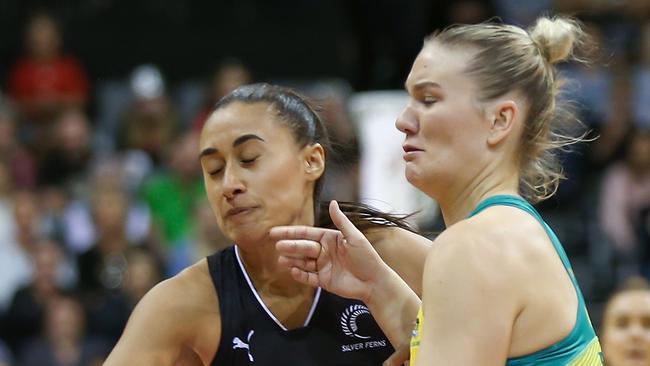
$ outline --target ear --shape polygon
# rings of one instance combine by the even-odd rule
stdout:
[[[321,144],[315,143],[316,144],[307,145],[303,150],[303,158],[305,170],[305,173],[309,180],[315,181],[322,176],[325,169],[325,151]]]
[[[487,140],[488,146],[494,147],[502,143],[510,134],[514,133],[516,121],[519,117],[519,108],[516,102],[512,100],[502,100],[497,102],[493,105],[489,129],[489,132]]]

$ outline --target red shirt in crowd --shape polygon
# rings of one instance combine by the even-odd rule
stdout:
[[[82,103],[87,99],[89,84],[85,73],[82,67],[74,58],[63,56],[50,61],[42,61],[26,58],[19,60],[14,66],[9,77],[9,91],[13,98],[21,104],[38,103]]]

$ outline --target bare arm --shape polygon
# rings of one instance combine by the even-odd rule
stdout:
[[[364,300],[375,319],[392,344],[396,349],[405,344],[410,338],[413,327],[421,301],[418,296],[400,276],[388,267],[380,276],[378,281],[372,287],[370,297]]]
[[[136,364],[145,366],[150,365],[172,365],[180,355],[186,334],[171,315],[173,307],[168,304],[172,297],[172,287],[165,283],[161,283],[152,289],[139,303],[132,314],[121,338],[105,362],[105,366]]]
[[[466,228],[459,230],[449,230],[436,240],[435,247],[427,259],[424,272],[424,287],[423,304],[424,324],[417,365],[465,365],[488,366],[504,365],[508,356],[513,324],[520,310],[521,306],[511,285],[510,272],[505,264],[501,263],[498,250],[485,249],[485,243],[473,236],[471,231]]]
[[[201,288],[197,288],[197,280],[187,275],[187,270],[173,278],[162,282],[153,288],[139,303],[131,316],[122,336],[104,364],[106,366],[136,365],[149,366],[156,366],[175,365],[180,358],[187,359],[187,353],[196,351],[197,339],[202,338],[199,333],[206,328],[204,305],[201,300],[205,297]],[[211,316],[210,321],[210,333],[208,338],[218,344],[220,335],[220,316]],[[213,355],[209,354],[199,355],[207,363]]]

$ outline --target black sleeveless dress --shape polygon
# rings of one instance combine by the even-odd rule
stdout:
[[[219,298],[222,326],[220,343],[212,365],[216,366],[245,365],[306,365],[349,366],[379,365],[391,355],[394,350],[363,302],[340,297],[318,288],[315,294],[315,299],[303,327],[288,331],[273,315],[262,301],[254,287],[242,263],[237,248],[233,246],[207,257],[211,277]]]

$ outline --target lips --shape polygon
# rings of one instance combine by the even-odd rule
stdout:
[[[418,148],[412,145],[408,144],[404,144],[403,147],[404,152],[407,153],[414,152],[425,151],[423,150]]]
[[[404,143],[403,148],[404,152],[403,157],[403,159],[408,162],[414,160],[419,153],[423,152],[425,151],[421,149],[414,146],[414,145]]]
[[[241,216],[254,210],[257,207],[236,207],[229,209],[226,213],[226,217],[234,217]]]

